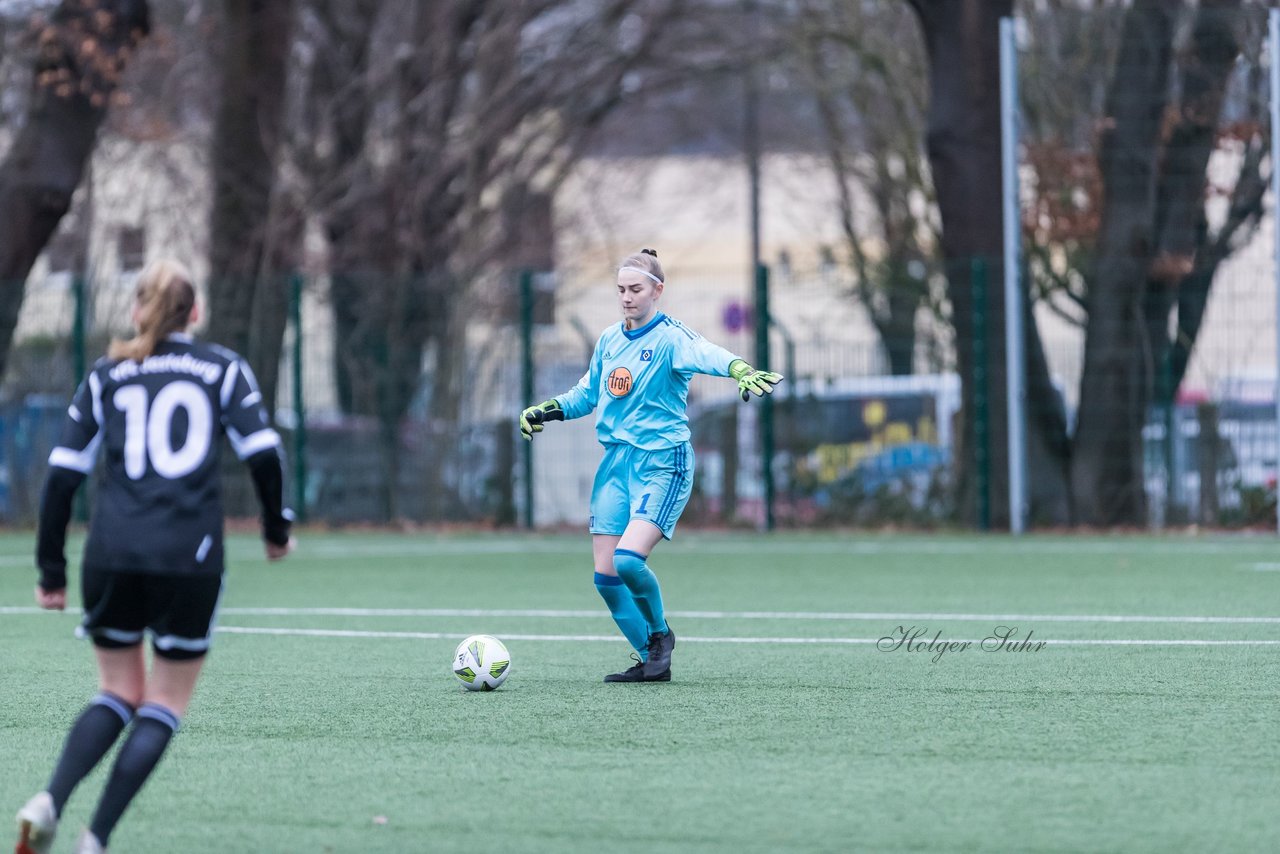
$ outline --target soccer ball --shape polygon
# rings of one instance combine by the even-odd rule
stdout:
[[[495,637],[487,635],[473,635],[463,640],[456,649],[452,671],[465,688],[472,691],[492,691],[502,685],[509,673],[510,655],[504,644]]]

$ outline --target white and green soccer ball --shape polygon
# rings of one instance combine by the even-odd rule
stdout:
[[[501,686],[509,674],[510,658],[508,650],[501,641],[491,635],[473,635],[463,640],[457,647],[454,659],[453,672],[465,688],[472,691],[492,691]]]

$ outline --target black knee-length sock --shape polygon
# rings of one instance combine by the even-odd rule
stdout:
[[[168,709],[158,704],[146,703],[139,708],[133,728],[120,751],[91,823],[90,830],[104,847],[108,844],[108,838],[128,806],[156,767],[180,723],[179,718]]]
[[[111,747],[134,715],[134,707],[113,694],[104,691],[94,698],[79,716],[69,731],[56,767],[47,789],[52,797],[55,810],[60,816],[73,790],[93,769]]]

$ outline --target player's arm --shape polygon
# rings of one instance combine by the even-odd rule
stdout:
[[[678,334],[674,336],[676,344],[672,366],[678,371],[730,377],[737,381],[742,400],[747,401],[751,392],[759,396],[772,393],[774,387],[783,380],[782,375],[773,372],[756,370],[744,360],[724,348],[709,341],[686,327],[681,327]]]
[[[46,595],[65,590],[67,582],[66,573],[67,562],[65,552],[66,533],[72,512],[74,495],[85,478],[83,473],[51,465],[45,482],[41,500],[39,515],[36,562],[39,573],[38,586]]]
[[[66,570],[65,541],[75,493],[94,466],[100,441],[101,397],[101,383],[95,372],[90,374],[78,389],[67,411],[58,445],[50,453],[48,471],[41,496],[36,551],[36,562],[39,573],[37,600],[42,607],[60,609],[65,606]]]
[[[522,410],[519,422],[521,434],[527,440],[531,440],[533,434],[542,431],[544,424],[550,421],[560,421],[581,417],[593,411],[598,401],[602,362],[599,342],[592,357],[589,369],[575,386],[563,394]]]
[[[223,420],[224,429],[237,455],[248,466],[262,511],[261,521],[267,556],[273,560],[284,556],[291,548],[290,536],[293,514],[284,504],[285,461],[280,437],[270,426],[254,376],[247,363],[240,359],[229,366],[222,390]]]
[[[261,516],[263,537],[267,547],[267,556],[272,559],[284,557],[292,547],[290,536],[293,514],[284,504],[284,463],[280,448],[261,451],[250,456],[245,461],[249,469],[262,510]]]

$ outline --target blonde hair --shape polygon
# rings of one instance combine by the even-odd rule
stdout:
[[[630,255],[619,264],[619,269],[630,267],[647,272],[661,283],[665,283],[665,276],[657,258],[656,250],[649,248],[645,248],[636,253]]]
[[[184,265],[174,260],[164,259],[149,263],[139,276],[135,291],[137,334],[129,340],[113,340],[107,353],[110,359],[141,361],[152,355],[161,340],[169,334],[183,330],[187,327],[195,301],[195,291],[190,274]]]

